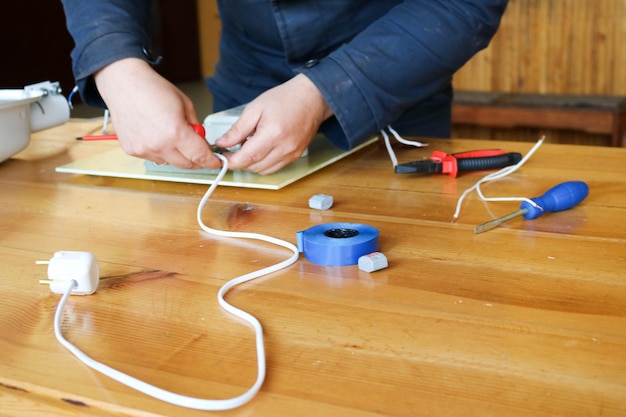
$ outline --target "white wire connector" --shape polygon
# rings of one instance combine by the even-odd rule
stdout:
[[[318,194],[313,196],[309,200],[309,207],[313,209],[320,210],[327,210],[331,208],[333,204],[333,197],[329,195],[323,194]]]
[[[380,270],[388,267],[388,261],[386,257],[383,253],[379,252],[375,252],[359,257],[358,262],[358,268],[365,272],[372,272]]]
[[[502,178],[511,174],[521,167],[535,152],[542,144],[545,139],[543,135],[537,142],[521,160],[517,164],[505,167],[497,171],[487,175],[478,181],[471,187],[464,191],[458,200],[455,212],[452,219],[452,224],[458,219],[463,201],[468,194],[475,190],[482,201],[525,201],[534,207],[538,207],[537,203],[530,199],[525,197],[485,197],[481,189],[481,185],[484,183]]]
[[[403,144],[410,146],[419,147],[424,147],[429,145],[418,141],[412,141],[405,139],[395,130],[391,126],[387,126],[387,130],[392,134],[397,141]],[[389,136],[384,128],[380,132],[384,139],[385,144],[394,169],[398,164],[397,158],[391,145]]]
[[[71,284],[71,295],[88,295],[92,294],[96,291],[99,280],[99,272],[97,262],[95,257],[92,253],[77,251],[60,251],[55,253],[49,261],[37,261],[36,263],[40,265],[48,265],[48,279],[38,281],[43,284],[49,284],[51,291],[57,294],[64,294]]]

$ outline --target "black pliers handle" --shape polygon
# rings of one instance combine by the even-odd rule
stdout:
[[[399,174],[406,173],[428,173],[426,174],[438,173],[449,174],[452,178],[456,178],[458,172],[467,171],[498,169],[518,163],[522,158],[521,153],[506,153],[505,151],[497,149],[490,150],[481,150],[450,154],[440,151],[434,151],[429,159],[396,165],[395,172]]]

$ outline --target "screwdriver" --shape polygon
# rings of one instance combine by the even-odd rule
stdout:
[[[538,208],[526,201],[522,202],[520,209],[514,212],[496,219],[487,222],[475,227],[474,232],[476,234],[488,231],[511,219],[521,216],[528,220],[536,219],[538,217],[547,212],[556,212],[566,210],[575,206],[585,199],[589,192],[589,188],[587,184],[581,181],[571,181],[561,183],[553,187],[541,196],[530,199],[538,205]]]

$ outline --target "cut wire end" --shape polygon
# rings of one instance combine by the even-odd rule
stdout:
[[[514,165],[509,166],[487,175],[478,181],[471,187],[465,190],[459,198],[453,218],[453,222],[459,217],[462,204],[466,196],[474,190],[475,190],[482,201],[525,201],[534,206],[536,204],[531,200],[524,197],[485,197],[481,189],[481,184],[499,179],[500,179],[511,174],[521,167],[535,152],[541,145],[545,139],[543,135],[522,159],[521,161]]]

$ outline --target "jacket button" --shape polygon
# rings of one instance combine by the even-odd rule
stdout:
[[[142,47],[142,51],[148,62],[152,65],[156,65],[160,64],[162,60],[162,56],[158,56],[154,59],[151,49],[147,48],[146,46]]]
[[[316,66],[319,62],[319,60],[317,59],[311,59],[307,61],[306,61],[304,65],[305,68],[310,68]]]

